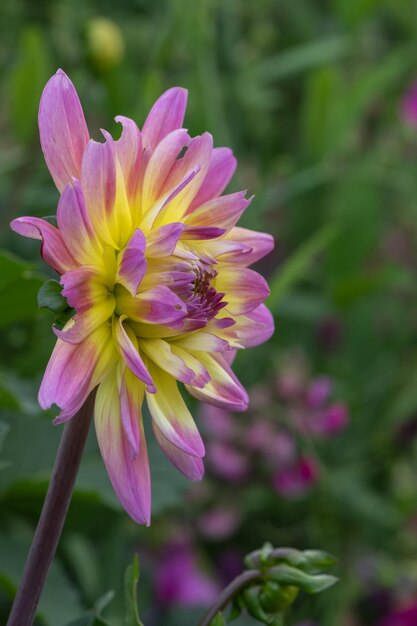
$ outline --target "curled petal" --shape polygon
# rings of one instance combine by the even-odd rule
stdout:
[[[179,129],[167,135],[157,146],[150,159],[144,176],[142,206],[144,212],[152,208],[159,198],[163,198],[165,195],[170,194],[180,181],[182,177],[178,179],[171,185],[167,187],[166,183],[178,155],[184,147],[186,147],[189,141],[189,137],[186,129]]]
[[[66,246],[59,230],[44,220],[33,217],[21,217],[12,221],[10,226],[12,230],[23,236],[35,239],[42,240],[41,251],[42,258],[54,269],[61,274],[78,266],[76,262],[68,250]]]
[[[183,358],[174,352],[169,343],[161,339],[142,339],[141,343],[141,347],[146,355],[160,368],[173,376],[178,380],[182,382],[199,385],[199,378],[191,368],[187,366]]]
[[[174,378],[150,362],[149,367],[158,390],[156,394],[152,394],[146,393],[147,402],[152,417],[164,437],[174,446],[188,454],[199,457],[203,457],[205,453],[204,445],[193,419],[178,389],[177,384]]]
[[[246,248],[250,249],[249,255],[244,248],[241,252],[238,250],[234,253],[228,255],[228,262],[239,264],[247,266],[252,264],[261,259],[272,251],[274,247],[274,238],[270,234],[254,231],[239,227],[233,227],[227,234],[225,238],[236,243],[242,244]]]
[[[265,299],[269,294],[269,288],[267,283],[263,277],[254,271],[247,268],[229,266],[223,267],[216,279],[216,287],[217,291],[226,293],[224,300],[227,302],[227,309],[233,315],[243,315],[248,313],[258,307]]]
[[[61,408],[61,413],[53,423],[59,423],[71,418],[83,404],[89,394],[108,372],[115,360],[114,348],[111,339],[110,329],[106,326],[101,326],[80,344],[71,344],[58,340],[51,356],[42,381],[38,397],[40,406],[44,409],[48,409],[54,404]]]
[[[170,171],[161,188],[162,194],[166,193],[175,188],[188,176],[190,172],[197,172],[192,178],[166,205],[163,211],[160,211],[155,221],[156,226],[175,221],[183,221],[183,217],[189,205],[195,196],[203,181],[208,168],[213,147],[213,138],[208,132],[201,135],[188,140],[185,154],[181,157],[176,159],[173,164]]]
[[[210,382],[202,389],[187,385],[187,390],[195,397],[199,400],[209,403],[222,408],[227,408],[234,411],[243,411],[247,409],[248,403],[248,397],[245,390],[232,371],[226,360],[219,354],[213,355],[203,352],[193,352],[196,356],[203,364],[206,368],[211,378]]]
[[[217,227],[211,226],[187,226],[184,231],[182,238],[184,240],[205,240],[214,239],[220,237],[225,233],[225,229]]]
[[[58,190],[62,192],[67,184],[71,182],[73,177],[80,178],[80,170],[83,153],[89,139],[89,135],[82,108],[76,91],[71,81],[62,70],[58,70],[56,74],[48,81],[41,98],[39,110],[39,120],[40,140],[46,163]]]
[[[57,327],[53,327],[53,331],[58,338],[66,342],[76,344],[80,343],[94,331],[98,327],[108,321],[114,312],[115,304],[113,297],[109,297],[105,302],[99,304],[95,304],[88,310],[82,313],[77,313],[74,317],[69,320],[62,330],[58,329]]]
[[[183,233],[185,226],[184,224],[178,222],[174,222],[151,231],[147,238],[147,242],[146,255],[152,257],[158,257],[169,256],[173,254],[177,243]]]
[[[137,378],[145,383],[149,392],[154,393],[156,392],[156,388],[148,371],[138,351],[136,339],[133,333],[129,331],[127,331],[123,324],[123,322],[127,317],[122,315],[118,319],[114,321],[114,330],[117,343],[122,356],[127,366],[130,370]]]
[[[139,286],[146,272],[147,265],[145,257],[146,238],[140,229],[136,229],[128,243],[120,255],[119,266],[117,276],[117,282],[121,283],[134,297],[137,293]]]
[[[139,294],[135,299],[127,301],[123,309],[130,318],[136,321],[148,324],[159,324],[173,328],[178,328],[182,326],[184,318],[187,314],[187,308],[183,301],[166,286],[162,285],[153,287],[144,292]]]
[[[197,331],[193,333],[189,333],[183,336],[176,338],[172,343],[177,346],[191,350],[196,350],[208,352],[222,352],[230,349],[228,342],[224,339],[221,338],[210,332],[206,332],[207,327],[203,330]]]
[[[127,196],[131,204],[136,203],[141,186],[144,168],[143,166],[144,158],[142,137],[139,129],[134,121],[129,118],[122,116],[116,116],[115,121],[121,123],[123,127],[122,135],[114,144],[118,160],[124,177]]]
[[[96,304],[104,302],[108,297],[108,291],[102,281],[101,275],[96,268],[90,267],[82,267],[65,272],[61,277],[60,282],[63,286],[62,294],[66,299],[70,307],[74,307],[79,315]]]
[[[188,92],[182,88],[175,87],[166,91],[154,104],[147,117],[142,130],[143,137],[149,147],[154,150],[164,137],[173,131],[182,127],[183,122],[186,109]]]
[[[252,201],[253,196],[247,199],[245,197],[246,192],[242,191],[212,199],[201,205],[192,212],[187,215],[186,220],[187,225],[192,226],[216,226],[228,230],[236,224],[242,214]]]
[[[178,470],[189,479],[195,481],[200,481],[204,475],[204,465],[202,459],[199,457],[188,454],[174,445],[164,436],[158,427],[155,420],[152,421],[152,426],[155,437],[160,447],[167,457]]]
[[[68,184],[65,188],[59,202],[57,212],[57,220],[59,229],[65,242],[70,252],[79,264],[100,264],[100,259],[102,252],[102,247],[98,241],[87,210],[79,182],[74,180],[72,184]]]
[[[187,213],[192,213],[196,208],[221,194],[230,181],[237,167],[237,162],[231,149],[223,147],[213,149],[208,170],[197,194],[188,208]]]
[[[149,526],[150,522],[151,497],[149,464],[146,443],[141,418],[139,426],[139,432],[140,448],[138,453],[133,459],[131,451],[131,446],[123,427],[120,413],[119,394],[116,375],[113,370],[100,385],[97,392],[95,407],[95,425],[98,443],[110,480],[119,499],[126,511],[137,523]]]
[[[264,304],[261,305],[246,315],[237,317],[236,324],[231,330],[235,332],[238,338],[239,344],[245,347],[253,347],[265,342],[274,334],[274,320],[272,314]],[[226,338],[228,330],[224,331]]]

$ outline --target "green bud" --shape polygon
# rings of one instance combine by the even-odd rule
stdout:
[[[263,609],[269,613],[274,613],[282,611],[292,605],[296,598],[299,591],[298,587],[292,586],[283,586],[277,583],[269,581],[262,587],[259,597],[260,603]]]
[[[310,594],[316,594],[328,588],[337,582],[337,578],[333,576],[323,574],[317,575],[309,574],[290,566],[283,564],[271,568],[266,574],[267,579],[283,585],[293,585]]]
[[[246,608],[249,614],[256,619],[265,624],[271,624],[272,619],[270,615],[265,612],[260,603],[259,596],[260,588],[257,586],[243,590],[242,595]]]
[[[221,612],[219,612],[212,621],[210,625],[211,626],[226,626],[226,622]]]

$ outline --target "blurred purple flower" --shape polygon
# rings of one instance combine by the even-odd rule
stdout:
[[[306,400],[308,407],[313,409],[322,407],[328,399],[332,390],[333,384],[329,377],[325,376],[319,376],[321,377],[314,378],[307,389]]]
[[[277,470],[273,477],[273,485],[276,491],[281,495],[289,498],[298,497],[305,494],[317,480],[319,476],[319,472],[316,461],[312,457],[306,456],[300,457],[295,465],[283,468]]]
[[[383,618],[378,622],[378,626],[417,626],[417,602],[414,602],[413,604],[405,608],[398,609]]]
[[[412,126],[417,127],[417,81],[414,81],[409,87],[404,94],[401,101],[400,106],[400,115],[403,120],[404,121]]]
[[[201,413],[204,423],[206,431],[213,436],[227,441],[235,437],[236,433],[236,424],[233,415],[226,410],[207,404],[203,404],[201,408]]]
[[[219,441],[211,441],[206,448],[206,459],[213,472],[219,477],[232,482],[240,482],[248,477],[250,466],[248,458],[241,452],[227,443]]]
[[[221,506],[205,512],[201,515],[198,521],[198,526],[201,534],[207,538],[218,540],[223,540],[231,536],[235,532],[239,525],[240,521],[240,517],[236,508],[229,506]]]
[[[199,566],[197,558],[191,546],[184,542],[168,546],[164,552],[164,558],[159,560],[154,579],[154,588],[157,601],[164,607],[176,604],[184,606],[198,606],[207,605],[214,601],[219,592],[219,588],[215,581],[202,571]]]

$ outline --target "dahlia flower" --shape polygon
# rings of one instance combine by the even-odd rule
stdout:
[[[236,161],[230,148],[214,148],[210,133],[192,138],[182,126],[188,93],[182,88],[171,88],[156,101],[140,131],[133,120],[120,116],[115,118],[122,126],[121,138],[115,140],[104,130],[104,143],[91,141],[76,89],[61,69],[47,83],[40,102],[39,121],[41,145],[48,168],[61,195],[57,210],[57,228],[43,219],[23,216],[12,221],[11,228],[23,236],[42,240],[41,256],[60,276],[62,294],[76,313],[63,328],[53,327],[58,339],[44,374],[39,393],[39,405],[45,410],[55,403],[61,410],[54,423],[62,423],[75,415],[93,389],[97,388],[94,416],[98,442],[111,482],[122,504],[135,522],[150,524],[150,474],[141,407],[146,397],[156,441],[176,468],[192,480],[202,479],[204,446],[198,431],[176,383],[182,382],[190,394],[200,400],[235,411],[246,410],[248,400],[246,392],[229,367],[235,350],[264,342],[273,332],[273,320],[263,302],[269,292],[265,279],[247,267],[273,249],[273,237],[234,226],[251,201],[241,192],[221,195],[236,169]]]

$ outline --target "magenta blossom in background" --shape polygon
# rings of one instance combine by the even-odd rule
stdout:
[[[409,87],[404,94],[400,104],[400,116],[404,121],[412,126],[417,127],[417,81],[415,81]]]
[[[296,464],[292,466],[278,469],[273,478],[273,486],[280,495],[290,498],[295,498],[305,494],[304,493],[315,484],[319,476],[319,470],[316,461],[311,457],[305,456],[299,458]]]
[[[228,444],[220,441],[212,441],[206,446],[207,461],[212,471],[219,477],[232,482],[240,482],[244,480],[248,477],[250,469],[249,459],[244,453]]]
[[[394,611],[387,616],[383,618],[379,621],[377,626],[417,626],[417,602],[414,603],[404,608],[398,609]]]
[[[220,589],[214,580],[199,567],[198,559],[192,547],[185,541],[165,547],[163,558],[159,560],[154,578],[154,588],[157,601],[165,608],[173,605],[192,606],[208,605],[216,599]]]

